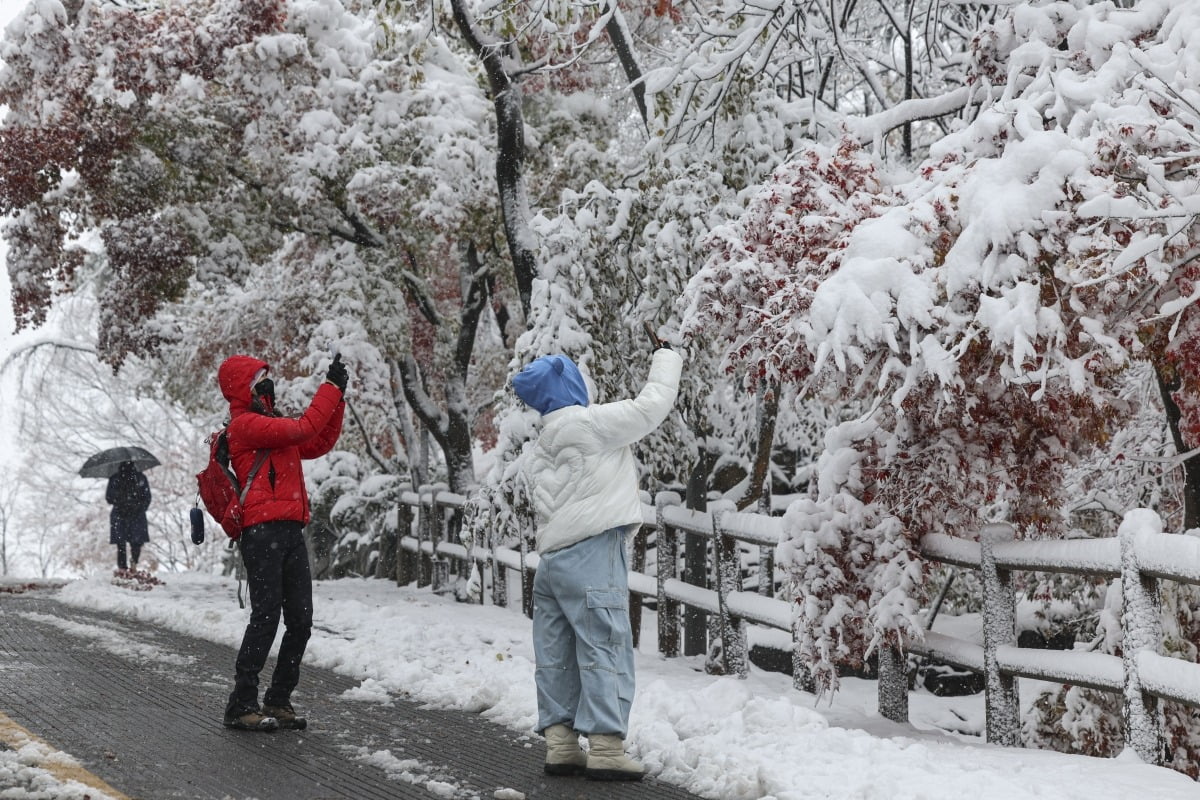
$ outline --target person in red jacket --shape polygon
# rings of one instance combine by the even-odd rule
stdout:
[[[243,531],[238,544],[246,570],[251,613],[235,665],[235,683],[224,713],[224,726],[234,729],[269,731],[278,728],[304,729],[308,721],[294,712],[290,695],[298,684],[300,665],[311,630],[313,610],[311,572],[302,528],[311,518],[301,461],[329,453],[339,437],[345,408],[344,395],[349,376],[345,367],[337,356],[305,412],[298,418],[285,418],[275,410],[274,388],[266,361],[241,354],[226,358],[218,370],[218,384],[229,403],[230,421],[227,429],[230,463],[242,486],[257,459],[263,459],[247,490],[243,506]],[[281,614],[285,627],[275,667],[260,708],[258,700],[259,678],[276,635]]]

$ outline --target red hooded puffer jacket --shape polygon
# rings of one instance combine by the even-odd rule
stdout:
[[[298,419],[266,416],[251,409],[253,383],[260,370],[269,369],[265,361],[245,355],[234,355],[224,361],[218,371],[218,380],[222,393],[229,403],[231,419],[227,431],[231,465],[242,482],[254,464],[256,450],[267,449],[269,454],[250,486],[243,504],[243,520],[245,527],[269,521],[286,520],[307,523],[310,519],[310,509],[300,460],[315,458],[330,452],[340,434],[345,406],[339,389],[328,382],[322,383],[306,411]]]

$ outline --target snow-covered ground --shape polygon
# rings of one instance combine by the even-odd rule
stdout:
[[[0,748],[0,797],[9,800],[112,800],[113,796],[95,785],[76,779],[81,768],[77,761],[68,754],[57,751],[43,741],[25,736],[23,731],[11,731],[5,738],[11,741],[13,749]]]
[[[968,733],[983,729],[981,698],[938,698],[921,691],[910,696],[911,725],[894,724],[877,716],[874,682],[848,680],[831,701],[795,691],[788,676],[752,670],[748,680],[706,676],[697,658],[663,659],[654,652],[652,615],[642,625],[647,636],[638,659],[638,690],[631,719],[630,747],[653,774],[702,796],[722,800],[962,800],[1056,800],[1146,797],[1166,800],[1200,797],[1200,787],[1183,775],[1139,762],[1131,753],[1111,760],[985,745]],[[479,713],[511,729],[529,732],[536,718],[530,623],[516,610],[466,604],[383,581],[343,579],[315,586],[315,628],[305,661],[359,678],[355,697],[386,703],[398,695],[441,707]],[[166,583],[147,592],[132,592],[100,578],[70,582],[59,596],[69,604],[126,614],[191,635],[233,645],[240,640],[249,611],[238,608],[235,580],[181,573],[163,576]],[[0,798],[82,798],[80,787],[63,784],[60,794],[7,781],[14,770],[36,770],[36,744],[26,754],[0,750]],[[72,630],[97,646],[118,649],[129,644],[100,630]],[[172,653],[137,653],[142,659],[172,659]],[[303,683],[295,700],[303,705]],[[91,798],[105,800],[93,787]]]

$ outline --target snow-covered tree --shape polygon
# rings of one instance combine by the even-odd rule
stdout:
[[[507,256],[497,242],[486,102],[472,66],[421,17],[389,17],[369,3],[214,1],[129,8],[101,3],[35,4],[10,27],[0,92],[10,108],[0,149],[4,210],[15,218],[6,231],[20,257],[9,259],[19,322],[37,322],[55,292],[70,291],[77,258],[74,240],[90,231],[99,231],[111,276],[101,297],[100,352],[116,366],[130,354],[150,355],[194,375],[180,392],[191,395],[231,350],[250,349],[272,362],[283,379],[318,374],[336,346],[352,364],[358,396],[352,421],[364,434],[360,445],[381,470],[407,472],[413,432],[410,409],[441,446],[451,484],[473,483],[472,428],[491,390],[472,390],[475,349],[499,346],[501,332],[485,334],[490,299],[506,320]]]
[[[704,261],[709,233],[740,213],[750,193],[789,152],[839,116],[837,100],[871,84],[887,100],[852,102],[853,108],[879,110],[945,90],[949,81],[939,72],[960,55],[971,32],[959,22],[978,11],[939,10],[939,4],[859,14],[851,7],[832,10],[838,32],[854,31],[830,49],[825,4],[789,3],[767,11],[737,3],[631,5],[624,14],[625,28],[637,31],[636,72],[620,57],[625,78],[644,90],[646,126],[609,127],[618,152],[589,162],[553,205],[547,204],[531,220],[541,243],[539,274],[544,283],[511,370],[544,352],[563,351],[581,361],[601,399],[636,393],[642,378],[631,355],[647,347],[639,323],[648,320],[673,335],[687,310],[675,301]],[[786,406],[780,416],[772,412],[780,396],[790,392],[760,375],[741,372],[724,357],[726,343],[718,336],[710,340],[696,327],[687,342],[688,362],[680,403],[681,413],[639,449],[651,489],[685,483],[697,468],[711,487],[728,493],[744,507],[756,501],[766,483],[789,492],[801,483],[820,440],[824,407]],[[531,433],[520,408],[506,395],[501,429],[508,431],[494,478],[515,474],[509,462]],[[891,48],[906,20],[922,30],[920,37],[949,37],[898,72]],[[931,106],[915,106],[864,128],[864,137],[932,115]],[[943,114],[965,104],[965,94],[950,86],[954,96],[938,106]],[[887,57],[868,64],[863,48]],[[505,28],[527,34],[535,26],[513,24]],[[598,46],[593,27],[585,40],[593,50]],[[771,454],[791,456],[772,465]]]
[[[646,85],[656,100],[665,141],[702,147],[721,142],[720,124],[730,108],[749,94],[804,107],[811,123],[810,136],[821,137],[840,130],[846,117],[860,122],[865,135],[882,145],[891,138],[900,157],[909,158],[946,130],[947,118],[967,103],[964,56],[979,25],[997,13],[995,5],[984,3],[942,3],[935,0],[882,0],[878,2],[794,0],[763,5],[736,0],[720,0],[711,3],[670,6],[678,27],[672,34],[680,44],[664,62],[647,70]]]
[[[222,561],[221,541],[198,548],[191,544],[188,511],[196,502],[195,474],[203,467],[205,420],[194,418],[151,379],[152,372],[139,357],[131,356],[119,377],[97,357],[95,338],[97,306],[94,296],[81,293],[50,311],[46,328],[19,338],[0,364],[0,371],[13,379],[22,402],[12,408],[12,420],[25,454],[5,469],[4,522],[22,563],[36,563],[42,575],[67,573],[76,575],[113,569],[116,555],[109,543],[109,508],[105,500],[106,481],[80,477],[78,471],[90,455],[110,447],[132,445],[145,446],[162,464],[146,472],[153,498],[147,513],[150,541],[143,552],[143,565],[173,572],[185,570],[213,571]],[[94,276],[95,269],[86,260],[80,273]],[[216,529],[209,525],[210,540]]]
[[[1026,537],[1063,534],[1064,485],[1070,469],[1104,452],[1140,409],[1125,388],[1125,376],[1136,363],[1149,363],[1166,399],[1177,405],[1181,449],[1195,446],[1194,335],[1196,216],[1186,200],[1196,192],[1196,71],[1185,42],[1200,13],[1197,3],[1143,2],[1132,8],[1082,2],[1041,2],[1009,8],[977,34],[965,83],[978,113],[932,146],[929,157],[910,172],[886,166],[853,129],[830,143],[813,142],[758,190],[744,215],[714,239],[714,256],[692,285],[692,326],[729,331],[728,359],[801,386],[802,392],[837,404],[853,417],[830,430],[818,468],[817,492],[789,510],[782,554],[792,573],[799,642],[827,686],[836,684],[835,664],[859,662],[877,640],[920,634],[918,612],[924,589],[917,540],[928,531],[970,535],[985,518],[1009,519]]]

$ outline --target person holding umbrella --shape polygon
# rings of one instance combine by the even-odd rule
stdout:
[[[131,571],[136,571],[142,546],[149,541],[146,511],[151,503],[151,492],[146,478],[135,466],[132,461],[121,462],[116,472],[109,478],[106,493],[106,500],[112,507],[110,513],[110,544],[116,545],[118,574],[127,574]]]
[[[106,501],[112,506],[110,514],[110,543],[117,546],[117,575],[122,576],[129,572],[130,558],[135,571],[142,547],[149,541],[146,512],[151,501],[151,494],[148,483],[142,472],[160,464],[157,458],[142,447],[134,446],[121,446],[106,449],[89,457],[78,472],[81,477],[107,479]]]

